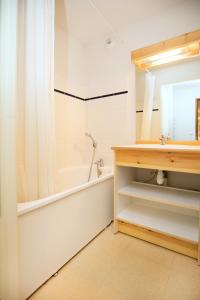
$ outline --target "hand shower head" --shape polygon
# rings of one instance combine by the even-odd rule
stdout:
[[[91,139],[93,144],[93,147],[96,148],[97,148],[97,143],[96,142],[92,136],[92,135],[86,132],[85,135]]]

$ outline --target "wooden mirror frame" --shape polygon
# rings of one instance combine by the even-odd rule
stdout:
[[[196,140],[199,141],[200,141],[200,98],[197,98],[196,101],[196,134],[195,132]]]

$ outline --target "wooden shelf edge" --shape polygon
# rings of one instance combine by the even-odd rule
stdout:
[[[117,223],[117,227],[118,231],[149,242],[166,248],[193,258],[198,258],[198,244],[196,243],[189,242],[185,241],[160,233],[138,226],[124,222],[118,220]]]

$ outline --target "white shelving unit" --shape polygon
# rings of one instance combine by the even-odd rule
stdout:
[[[140,238],[165,247],[193,257],[197,258],[198,254],[199,236],[200,196],[200,192],[197,191],[181,189],[170,187],[161,186],[153,184],[143,183],[135,181],[136,175],[136,167],[118,166],[115,167],[115,195],[114,210],[115,232],[120,231]]]

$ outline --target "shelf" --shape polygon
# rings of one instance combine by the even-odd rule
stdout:
[[[161,186],[150,184],[135,182],[130,183],[132,184],[122,188],[117,192],[121,195],[132,197],[139,199],[142,199],[163,204],[179,207],[185,208],[196,211],[200,211],[200,192],[193,191],[174,188]]]
[[[127,207],[119,213],[116,217],[117,220],[142,227],[153,231],[161,233],[187,241],[194,243],[198,243],[198,218],[193,216],[189,216],[168,211],[157,208],[152,208],[147,206],[132,204]]]

